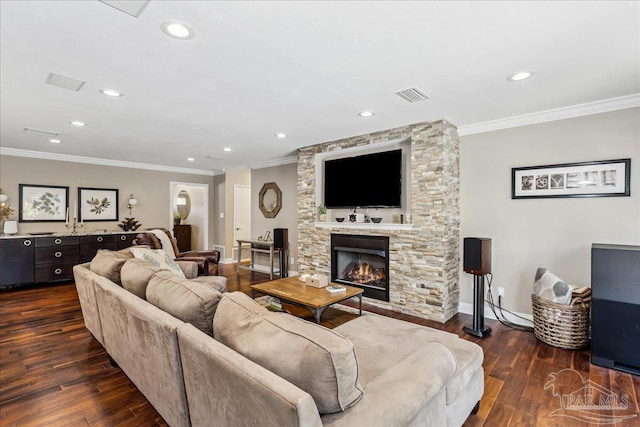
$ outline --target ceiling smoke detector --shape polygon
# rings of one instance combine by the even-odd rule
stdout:
[[[417,88],[414,87],[409,89],[401,90],[394,93],[407,101],[411,103],[422,101],[430,99],[430,97]]]

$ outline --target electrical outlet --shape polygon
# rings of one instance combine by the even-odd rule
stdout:
[[[498,296],[503,297],[504,297],[505,293],[505,289],[502,287],[498,287]]]

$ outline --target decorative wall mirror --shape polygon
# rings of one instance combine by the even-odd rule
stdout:
[[[282,193],[278,186],[274,181],[269,183],[265,183],[259,193],[259,207],[262,213],[265,218],[275,218],[282,207]]]
[[[191,202],[190,197],[188,192],[182,189],[178,194],[176,200],[176,209],[178,213],[182,220],[186,220],[190,212],[191,206]]]

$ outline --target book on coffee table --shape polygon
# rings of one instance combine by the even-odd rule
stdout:
[[[344,286],[336,285],[331,285],[324,288],[326,289],[330,292],[333,293],[346,292],[346,288]]]

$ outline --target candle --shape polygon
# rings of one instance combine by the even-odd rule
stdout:
[[[66,221],[67,226],[69,222],[69,209],[67,206],[66,211],[66,217],[65,215]]]
[[[75,222],[77,215],[76,217],[77,213],[77,201],[75,201],[74,204],[74,209],[73,214],[74,222]]]

